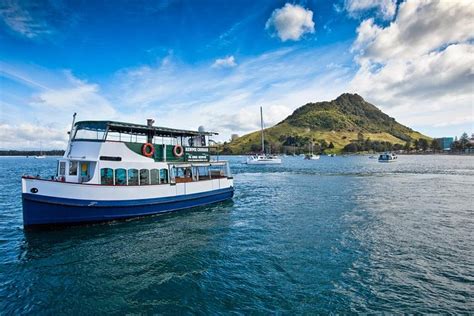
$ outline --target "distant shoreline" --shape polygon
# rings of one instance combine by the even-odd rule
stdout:
[[[6,157],[11,156],[63,156],[64,154],[64,150],[50,150],[46,151],[34,150],[0,150],[0,156]]]

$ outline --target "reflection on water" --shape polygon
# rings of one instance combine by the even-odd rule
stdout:
[[[474,243],[474,215],[472,195],[474,168],[474,157],[402,156],[396,164],[381,164],[363,157],[322,157],[320,161],[305,161],[301,158],[286,158],[281,166],[247,166],[240,163],[243,158],[231,157],[237,191],[233,201],[167,215],[41,232],[24,232],[21,225],[20,181],[17,176],[39,170],[46,174],[54,172],[54,159],[0,158],[1,201],[0,222],[0,309],[7,314],[32,313],[70,313],[79,314],[102,313],[215,313],[220,311],[308,313],[389,311],[394,312],[467,312],[473,310],[474,270],[472,266]]]

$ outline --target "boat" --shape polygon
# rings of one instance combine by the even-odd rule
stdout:
[[[233,198],[234,186],[228,161],[212,161],[210,153],[210,137],[218,133],[211,132],[183,130],[153,126],[154,121],[149,119],[146,125],[113,121],[83,121],[75,123],[74,115],[67,146],[64,156],[58,160],[56,174],[49,178],[25,175],[22,179],[23,223],[25,228],[32,228],[44,226],[100,222],[175,211],[222,201]]]
[[[45,159],[46,156],[44,155],[42,150],[41,148],[40,151],[39,155],[35,155],[34,158],[35,159]],[[41,147],[42,148],[42,144]]]
[[[378,159],[379,162],[396,162],[398,157],[395,154],[391,153],[383,153],[382,155],[381,153]]]
[[[313,153],[313,145],[311,142],[311,152],[305,155],[304,158],[306,160],[318,160],[320,159],[320,155],[317,155]]]
[[[310,154],[306,154],[308,155],[305,155],[304,159],[307,160],[318,160],[320,159],[320,155]]]
[[[247,164],[260,164],[258,165],[265,164],[281,164],[281,158],[277,157],[279,156],[267,155],[255,155],[247,158]]]
[[[246,163],[250,165],[258,165],[277,164],[281,164],[281,158],[276,155],[267,154],[265,153],[264,136],[263,112],[262,107],[260,107],[260,108],[261,120],[261,154],[255,155],[248,157],[247,158]]]

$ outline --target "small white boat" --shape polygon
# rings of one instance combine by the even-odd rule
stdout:
[[[383,153],[385,154],[381,154],[378,159],[379,162],[396,162],[398,157],[395,154],[391,153]]]
[[[43,153],[42,149],[42,145],[41,143],[41,147],[39,155],[34,156],[35,159],[44,159],[46,157]]]
[[[263,111],[261,106],[260,108],[261,120],[261,138],[262,154],[247,157],[246,164],[256,165],[277,164],[281,164],[281,159],[277,155],[265,154],[264,137],[263,115]]]
[[[320,159],[320,155],[317,155],[313,153],[313,144],[311,144],[311,152],[308,154],[304,155],[304,159],[307,160],[318,160]]]
[[[335,154],[328,154],[329,157],[335,157],[337,155]]]
[[[318,160],[320,159],[320,155],[310,154],[306,154],[308,155],[305,155],[304,159],[307,160]]]
[[[247,158],[247,164],[281,164],[281,160],[278,156],[268,155],[256,155]]]

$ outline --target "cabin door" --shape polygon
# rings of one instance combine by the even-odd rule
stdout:
[[[87,182],[91,179],[90,170],[90,163],[88,162],[81,162],[80,165],[80,182]]]

